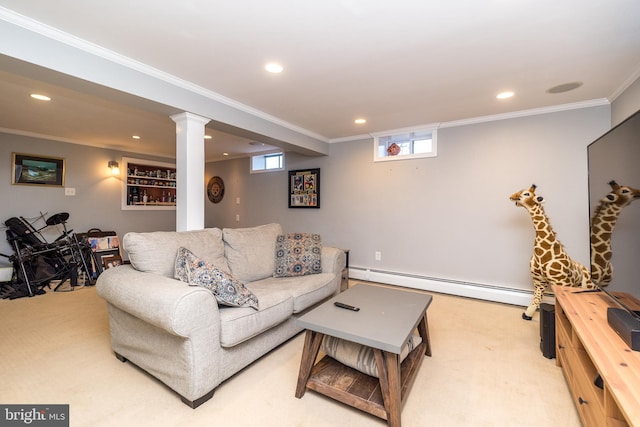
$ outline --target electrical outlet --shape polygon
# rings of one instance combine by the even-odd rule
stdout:
[[[237,197],[236,200],[236,204],[239,205],[240,203],[240,197]]]
[[[240,215],[238,214],[236,214],[236,221],[239,222],[240,220]]]
[[[377,261],[381,261],[381,253],[380,251],[376,251],[375,254],[375,260]]]
[[[71,187],[66,187],[65,190],[65,196],[75,196],[75,188]]]

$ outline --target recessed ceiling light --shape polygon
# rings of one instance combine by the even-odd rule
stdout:
[[[281,73],[283,70],[283,66],[279,65],[281,64],[274,63],[270,63],[265,66],[265,68],[266,70],[271,73]]]
[[[138,135],[133,135],[132,138],[136,140],[140,140],[142,138]]]
[[[225,153],[224,151],[223,156],[227,156],[230,154],[226,152]]]
[[[552,87],[545,92],[552,94],[554,94],[566,92],[576,89],[582,86],[584,84],[581,82],[572,82],[568,83],[562,84]]]
[[[359,119],[355,119],[354,122],[356,124],[364,124],[368,121],[366,119],[362,118],[357,118]]]
[[[212,136],[210,135],[206,135],[205,134],[204,139],[212,139]]]
[[[46,101],[50,101],[51,99],[51,98],[45,95],[39,94],[33,93],[35,94],[30,94],[31,97],[38,100]]]
[[[495,97],[498,99],[506,99],[510,98],[514,96],[514,92],[509,91],[505,91],[505,92],[500,93]]]

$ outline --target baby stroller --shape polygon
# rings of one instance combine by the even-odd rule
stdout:
[[[33,225],[22,217],[12,217],[5,221],[7,239],[14,251],[13,255],[6,256],[13,265],[15,275],[12,285],[14,291],[8,298],[15,298],[23,296],[32,296],[44,293],[44,287],[50,287],[51,281],[60,281],[53,291],[59,291],[64,284],[69,280],[71,290],[80,285],[94,285],[94,274],[91,261],[93,254],[90,247],[86,241],[78,241],[77,236],[65,227],[69,217],[69,213],[59,213],[52,216],[45,221],[46,225],[40,229],[36,229]],[[41,233],[42,229],[56,225],[62,225],[64,229],[63,233],[51,243],[47,242]]]

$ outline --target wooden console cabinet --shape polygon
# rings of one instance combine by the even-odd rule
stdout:
[[[556,297],[556,364],[561,366],[582,422],[583,426],[640,426],[640,352],[632,351],[627,345],[607,324],[607,307],[614,305],[603,292],[581,292],[579,288],[553,286]],[[627,305],[640,307],[640,303],[628,294],[618,294],[619,298],[624,298]],[[594,383],[599,374],[602,379],[602,389]]]

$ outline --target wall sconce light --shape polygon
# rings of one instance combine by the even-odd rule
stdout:
[[[114,175],[118,175],[120,173],[119,168],[119,163],[116,161],[109,161],[108,164],[109,169],[110,169],[112,174]]]

